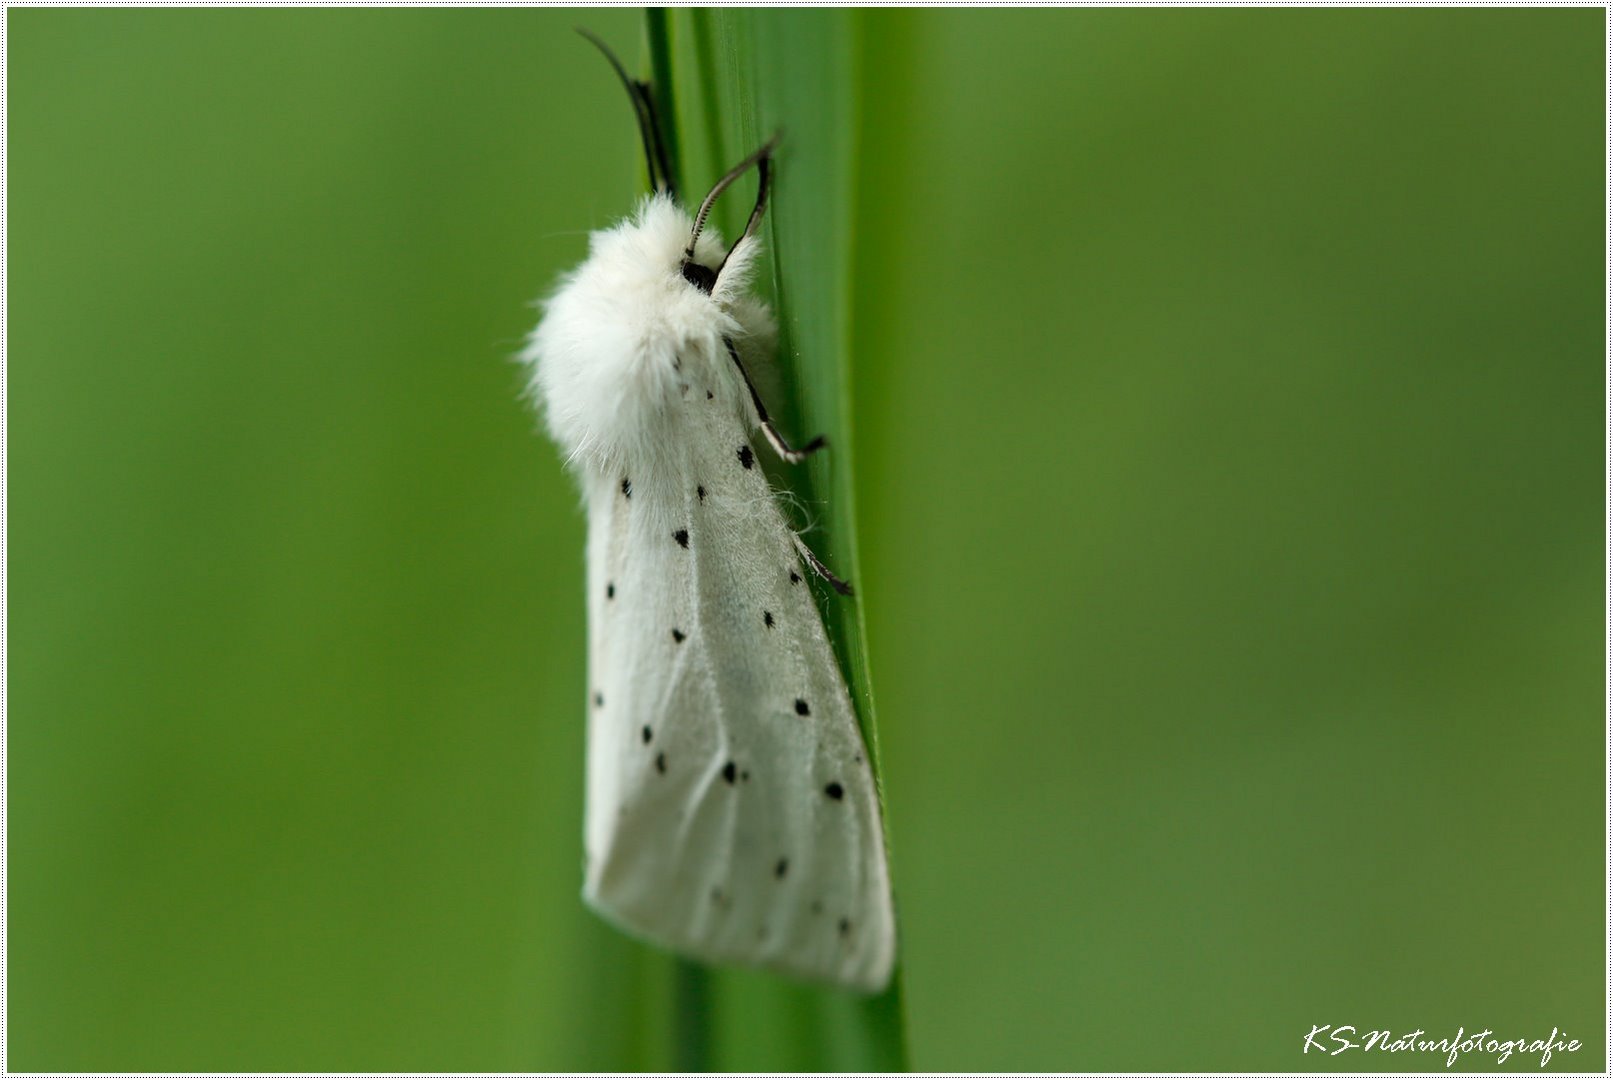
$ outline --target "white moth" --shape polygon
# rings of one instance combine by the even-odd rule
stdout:
[[[745,368],[764,355],[774,336],[770,313],[747,289],[760,249],[753,233],[766,201],[771,143],[719,180],[693,218],[677,204],[649,87],[630,79],[606,49],[634,100],[655,191],[622,224],[591,234],[588,258],[553,293],[522,357],[531,365],[531,392],[581,485],[588,512],[587,571],[589,666],[584,898],[604,917],[635,935],[702,961],[757,966],[872,993],[887,985],[894,961],[895,929],[878,797],[852,704],[806,579],[815,572],[846,593],[786,523],[751,443],[757,429],[782,459],[793,464],[823,444],[821,438],[793,451],[774,428]],[[744,236],[728,251],[704,222],[717,195],[754,165],[759,194]]]

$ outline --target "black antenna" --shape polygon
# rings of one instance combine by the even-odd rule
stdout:
[[[754,232],[762,216],[769,188],[770,153],[762,156],[757,162],[758,174],[758,188],[756,202],[742,234],[734,242],[717,268],[716,277],[720,278],[722,271],[742,240]],[[776,140],[776,136],[763,150],[770,150],[772,145]]]
[[[617,57],[604,41],[588,29],[579,26],[575,28],[578,33],[597,47],[612,66],[628,93],[639,125],[652,190],[663,190],[676,199],[676,185],[672,175],[666,148],[663,142],[650,85],[646,82],[631,78]]]
[[[768,163],[772,150],[779,138],[776,134],[772,139],[735,166],[717,182],[702,202],[695,217],[693,230],[684,256],[686,261],[693,259],[696,243],[714,202],[724,190],[753,165],[759,165],[759,181],[758,198],[743,235],[749,235],[759,219],[763,210],[768,187]]]

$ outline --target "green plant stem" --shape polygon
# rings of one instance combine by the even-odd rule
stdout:
[[[713,1003],[710,973],[703,965],[679,958],[675,963],[673,974],[673,1028],[672,1069],[679,1072],[705,1072],[714,1070],[712,1037]]]
[[[816,510],[820,530],[814,538],[829,562],[855,580],[858,572],[854,526],[850,372],[854,357],[853,308],[864,299],[854,283],[860,112],[865,106],[860,84],[864,73],[862,27],[856,16],[847,12],[742,10],[694,11],[673,15],[653,8],[645,16],[659,110],[684,125],[674,143],[720,170],[724,143],[751,147],[778,130],[786,133],[767,225],[772,266],[770,299],[779,322],[781,381],[794,393],[777,408],[790,424],[827,435],[835,450],[788,477],[791,488]],[[745,1002],[729,995],[740,985],[693,963],[678,961],[672,990],[675,1068],[692,1071],[711,1068],[714,1057],[736,1062],[750,1056],[763,1068],[904,1072],[908,1064],[900,968],[888,990],[872,999],[825,988],[781,985],[748,992]],[[859,602],[825,596],[825,625],[846,675],[877,777],[879,756]],[[742,1030],[715,1024],[719,996],[726,1024],[738,1009],[754,1024]],[[672,111],[671,78],[678,77],[677,99],[696,107],[680,115]],[[771,1030],[777,1038],[748,1041],[757,1030]],[[684,53],[672,49],[674,31],[683,35]]]
[[[717,95],[718,82],[715,33],[712,12],[704,9],[692,9],[689,12],[700,96],[701,111],[707,147],[707,159],[704,164],[711,177],[720,177],[726,169],[720,108]]]
[[[672,174],[680,192],[684,191],[685,180],[680,150],[680,143],[673,84],[671,20],[665,8],[647,8],[645,15],[645,23],[651,67],[651,90],[666,142],[667,155]]]

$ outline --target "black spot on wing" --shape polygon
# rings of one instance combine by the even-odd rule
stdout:
[[[598,692],[596,691],[593,698],[593,701],[596,707],[602,707],[604,703],[604,698],[602,692]]]
[[[672,637],[675,642],[680,644],[686,639],[687,635],[677,628],[673,628],[671,632]]]
[[[667,769],[666,756],[664,752],[657,753],[655,763],[658,774],[665,774]]]
[[[707,389],[706,394],[706,399],[711,401],[714,397],[714,393]]]
[[[614,598],[615,592],[615,588],[613,583],[607,583],[606,594],[607,599],[611,599]]]
[[[764,611],[764,625],[770,629],[774,627],[775,623],[774,617],[770,611]]]
[[[788,860],[785,858],[780,858],[777,862],[774,869],[774,874],[777,879],[783,879],[787,873],[788,867]]]
[[[842,799],[844,794],[844,790],[841,784],[837,782],[831,782],[824,787],[824,793],[832,800],[838,801]]]
[[[806,700],[798,698],[794,703],[795,713],[800,716],[806,716],[810,714],[809,706]]]
[[[743,445],[738,450],[738,458],[744,469],[748,470],[752,468],[754,461],[754,456],[751,448],[747,445]]]
[[[737,776],[737,765],[731,760],[724,765],[722,771],[722,775],[724,780],[731,785],[735,783]]]
[[[689,534],[687,529],[677,529],[672,535],[675,541],[682,547],[686,549],[689,545]]]
[[[800,583],[802,579],[798,572],[792,569],[789,575],[789,580],[792,585]]]
[[[838,923],[838,928],[839,934],[843,937],[849,936],[851,928],[850,919],[842,917]]]
[[[631,498],[632,491],[632,487],[630,479],[624,477],[621,484],[621,491],[625,498]]]
[[[699,501],[703,503],[706,497],[706,489],[701,485],[697,485],[697,496]]]

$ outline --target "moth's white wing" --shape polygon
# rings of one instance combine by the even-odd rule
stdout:
[[[812,597],[797,550],[738,416],[696,385],[682,398],[679,445],[668,446],[653,477],[593,476],[588,479],[591,704],[589,718],[585,897],[595,908],[628,931],[706,961],[761,966],[875,992],[887,984],[894,956],[894,924],[877,795],[850,699]]]

